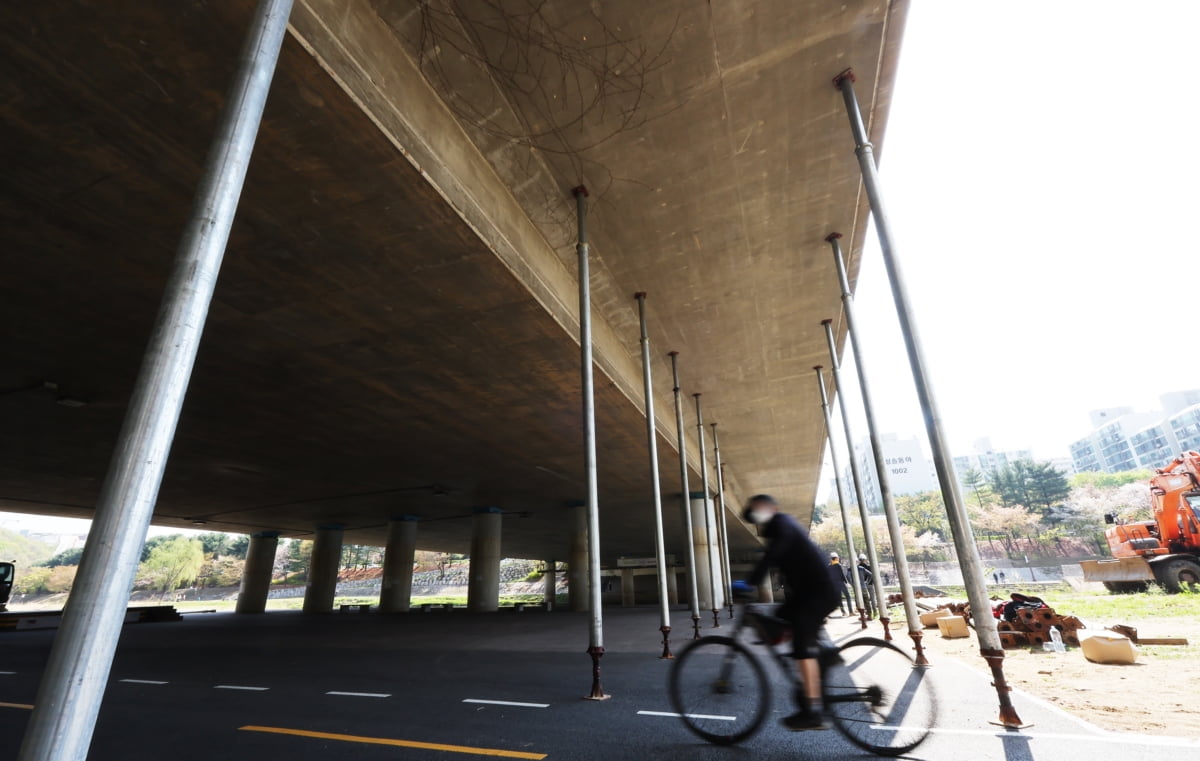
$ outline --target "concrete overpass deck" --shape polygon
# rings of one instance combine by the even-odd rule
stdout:
[[[836,227],[852,238],[851,269],[855,272],[864,216],[852,148],[831,76],[854,64],[877,140],[882,135],[905,4],[793,2],[730,5],[616,2],[572,11],[555,5],[414,3],[407,0],[301,0],[295,7],[155,515],[158,524],[306,536],[325,523],[345,525],[347,542],[384,544],[389,516],[420,516],[422,548],[467,551],[471,510],[492,505],[522,517],[504,522],[504,556],[561,557],[571,530],[559,507],[584,495],[570,186],[592,186],[601,528],[605,561],[653,550],[633,291],[649,290],[664,493],[679,492],[665,351],[682,352],[684,394],[703,392],[709,420],[720,422],[731,504],[759,490],[775,493],[802,519],[811,507],[824,437],[808,370],[824,355],[819,319],[836,315],[838,291],[822,236]],[[253,2],[94,5],[63,1],[0,10],[4,96],[0,105],[0,215],[6,231],[0,292],[0,411],[0,506],[11,510],[90,516]],[[680,509],[667,509],[670,551],[685,542]],[[730,514],[732,548],[751,549],[757,539]],[[562,72],[524,89],[521,69]],[[688,433],[694,485],[700,461],[693,427]],[[565,122],[545,99],[576,115]],[[599,108],[583,95],[603,92]]]

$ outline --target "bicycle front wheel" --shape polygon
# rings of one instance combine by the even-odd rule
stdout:
[[[926,668],[917,667],[909,656],[893,644],[874,638],[859,638],[839,648],[834,662],[826,665],[823,688],[826,706],[838,730],[851,742],[862,749],[884,756],[898,756],[912,750],[926,739],[937,717],[937,699]]]
[[[711,743],[725,745],[736,743],[750,736],[760,727],[769,709],[770,693],[766,675],[760,663],[742,644],[728,637],[706,637],[689,643],[678,654],[670,672],[669,691],[673,707],[691,731]]]

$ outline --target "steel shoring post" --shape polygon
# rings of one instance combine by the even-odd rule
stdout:
[[[239,62],[181,241],[96,508],[94,521],[75,582],[52,648],[18,757],[22,761],[82,761],[87,755],[111,667],[139,557],[152,514],[273,75],[292,4],[291,0],[263,0],[255,9]]]
[[[692,395],[695,400],[701,467],[701,475],[703,495],[702,505],[703,509],[705,534],[708,548],[707,568],[707,574],[710,580],[710,587],[712,599],[713,628],[720,628],[719,613],[717,602],[718,578],[713,573],[714,561],[713,557],[714,547],[710,525],[710,493],[706,453],[706,437],[702,415],[700,393],[696,393]]]
[[[891,543],[896,571],[904,607],[909,635],[914,644],[917,665],[924,666],[929,665],[922,643],[923,634],[913,592],[902,531],[890,484],[890,478],[885,467],[884,456],[860,346],[857,335],[853,300],[839,242],[840,233],[832,233],[826,239],[831,245],[835,259],[842,294],[843,310],[847,326],[848,338],[852,349],[879,487]]]
[[[873,590],[885,641],[893,640],[888,623],[890,623],[873,534],[863,493],[861,477],[854,451],[851,425],[847,412],[846,396],[843,392],[840,369],[832,327],[832,320],[823,320],[830,356],[832,373],[847,446],[853,487],[864,532],[865,551],[873,572]]]
[[[717,492],[718,496],[717,511],[719,518],[717,527],[721,544],[721,562],[724,579],[726,604],[729,617],[731,620],[734,614],[732,598],[730,557],[728,542],[728,533],[725,510],[723,469],[724,465],[721,459],[717,429],[717,423],[711,423],[714,445],[714,453],[717,481]]]
[[[1008,727],[1020,727],[1022,723],[1013,706],[1003,671],[1003,651],[994,619],[988,614],[989,604],[978,548],[974,543],[969,521],[956,479],[950,453],[943,434],[940,414],[928,375],[926,362],[910,307],[910,302],[895,249],[888,217],[884,208],[875,159],[853,88],[854,74],[848,69],[835,78],[834,83],[842,94],[856,147],[856,152],[890,284],[898,318],[919,400],[921,404],[931,449],[964,579],[982,655],[991,669],[999,704],[998,724]]]
[[[700,639],[700,622],[697,574],[694,541],[694,526],[691,515],[689,481],[687,469],[685,429],[683,423],[683,407],[677,361],[679,352],[673,351],[668,353],[671,358],[672,367],[674,402],[676,418],[678,448],[680,460],[682,505],[685,523],[687,556],[689,565],[690,599],[693,627],[693,639]]]
[[[820,391],[821,404],[835,477],[834,478],[847,547],[847,554],[852,558],[856,558],[856,552],[852,534],[852,529],[842,483],[840,469],[833,434],[831,411],[829,407],[822,368],[820,365],[814,367]],[[856,567],[850,566],[849,573],[859,614],[861,630],[867,628],[867,617],[864,605],[864,593],[861,582],[861,577]]]
[[[670,659],[674,657],[670,649],[670,614],[668,597],[667,572],[657,445],[657,434],[653,398],[650,347],[645,310],[646,292],[640,292],[634,295],[638,303],[642,357],[648,445],[652,486],[652,494],[655,516],[655,535],[660,608],[660,628],[663,646],[662,659]]]
[[[608,699],[602,688],[600,678],[600,660],[604,653],[601,589],[598,505],[598,484],[596,447],[590,293],[589,248],[587,239],[586,222],[588,190],[582,185],[572,189],[577,203],[579,303],[582,393],[587,491],[590,633],[588,653],[592,657],[593,674],[590,694],[584,697],[593,700]]]

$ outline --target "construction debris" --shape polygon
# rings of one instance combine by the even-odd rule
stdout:
[[[1125,636],[1135,644],[1150,645],[1158,645],[1185,646],[1189,644],[1187,638],[1139,638],[1138,631],[1136,627],[1118,624],[1107,627],[1107,630],[1115,632]]]

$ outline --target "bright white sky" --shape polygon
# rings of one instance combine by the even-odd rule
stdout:
[[[1154,410],[1159,393],[1200,387],[1200,362],[1193,346],[1195,220],[1200,159],[1189,135],[1196,126],[1196,30],[1200,28],[1200,3],[1184,0],[1130,3],[1100,0],[1010,3],[917,0],[911,4],[893,102],[882,151],[881,176],[895,238],[948,437],[955,453],[969,453],[973,440],[987,436],[1000,449],[1032,448],[1036,457],[1067,457],[1069,444],[1089,433],[1088,410],[1125,405]],[[855,302],[881,431],[926,438],[874,231],[870,232]],[[851,409],[860,405],[849,357],[845,369]],[[865,437],[865,423],[857,420],[854,434]]]

